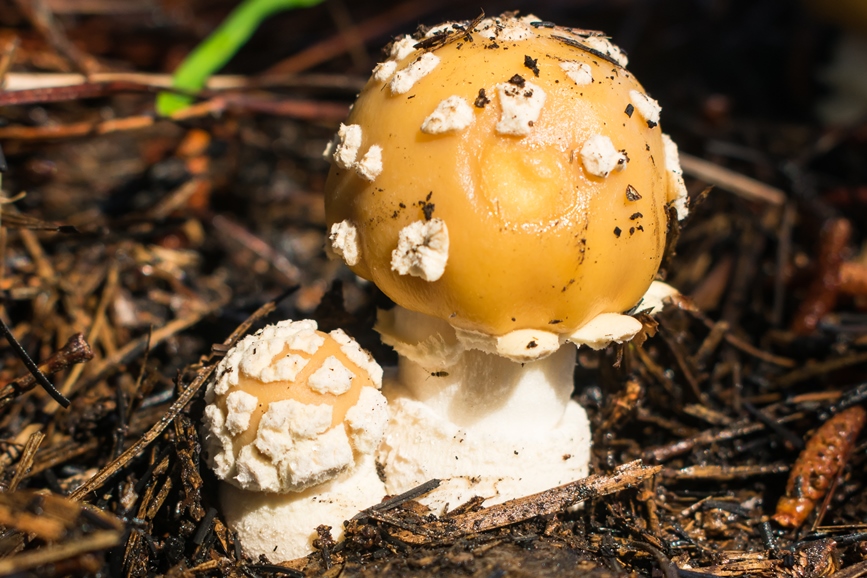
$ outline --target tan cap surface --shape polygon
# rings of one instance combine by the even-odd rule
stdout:
[[[565,29],[530,25],[534,17],[483,20],[473,32],[444,45],[407,53],[405,38],[394,52],[396,65],[380,66],[360,95],[346,124],[353,142],[335,141],[330,153],[341,160],[333,164],[326,187],[326,208],[335,255],[355,255],[351,270],[377,284],[393,300],[406,308],[445,319],[456,327],[498,336],[519,329],[543,329],[557,333],[572,332],[600,313],[627,311],[642,297],[656,274],[664,249],[667,203],[685,194],[675,160],[665,158],[666,151],[658,121],[658,106],[622,65],[626,59],[602,37],[584,35]]]
[[[315,321],[281,321],[245,338],[227,353],[206,393],[207,404],[204,414],[204,436],[209,462],[218,477],[241,488],[274,492],[299,491],[327,480],[352,466],[358,454],[370,454],[378,444],[387,422],[385,401],[380,392],[382,370],[359,345],[341,330],[325,333],[318,331]]]

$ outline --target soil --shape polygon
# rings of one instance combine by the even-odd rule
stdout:
[[[372,329],[375,311],[389,300],[324,254],[325,220],[321,193],[329,166],[320,155],[390,38],[439,21],[473,19],[479,10],[449,2],[329,2],[271,17],[220,73],[223,84],[201,94],[193,107],[169,120],[154,116],[154,96],[183,57],[223,20],[236,3],[224,0],[0,0],[0,76],[10,91],[0,93],[0,142],[4,201],[0,223],[0,319],[5,327],[0,356],[0,575],[29,576],[586,576],[590,577],[867,576],[867,449],[857,417],[867,395],[867,118],[864,92],[848,95],[865,109],[853,120],[831,122],[823,112],[842,89],[826,83],[837,47],[867,30],[864,18],[770,0],[487,3],[488,15],[516,9],[559,24],[606,31],[630,56],[629,68],[663,107],[662,125],[679,145],[692,202],[690,218],[671,240],[662,277],[684,294],[653,320],[644,315],[646,342],[579,353],[575,396],[590,412],[595,433],[591,479],[556,492],[523,498],[500,509],[467,508],[483,530],[466,532],[460,521],[429,517],[412,501],[388,504],[350,523],[345,541],[333,544],[325,531],[318,551],[304,559],[277,564],[246,558],[218,512],[217,481],[204,463],[199,432],[204,388],[223,352],[244,333],[280,319],[315,318],[325,331],[342,326],[387,367],[397,360]],[[781,526],[772,516],[785,493],[813,507],[796,528]],[[29,369],[15,344],[48,374],[49,383]],[[634,477],[620,483],[624,463]]]

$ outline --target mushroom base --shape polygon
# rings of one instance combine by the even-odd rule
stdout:
[[[396,495],[433,478],[444,480],[440,487],[420,500],[439,514],[447,507],[453,508],[475,496],[485,497],[489,505],[541,491],[584,477],[588,469],[590,449],[590,426],[584,410],[570,398],[574,388],[575,346],[567,343],[541,358],[521,363],[494,353],[472,348],[447,322],[398,307],[380,314],[377,327],[386,342],[400,354],[397,375],[384,381],[383,392],[389,402],[389,425],[377,457],[384,471],[388,493]]]
[[[314,551],[312,543],[317,536],[315,528],[323,524],[331,526],[331,535],[337,541],[343,536],[343,523],[361,510],[379,503],[386,494],[384,486],[377,474],[375,461],[371,455],[358,459],[357,466],[329,482],[302,491],[282,494],[245,491],[225,482],[221,484],[220,499],[223,513],[230,528],[237,533],[244,552],[254,560],[263,555],[274,563],[306,556]]]
[[[439,515],[464,503],[476,496],[484,497],[486,506],[546,490],[587,476],[590,453],[590,426],[584,409],[574,401],[568,401],[557,425],[551,429],[509,428],[507,423],[502,431],[464,429],[441,417],[423,402],[407,397],[407,390],[397,383],[386,381],[384,391],[389,399],[390,417],[389,429],[377,458],[383,466],[388,494],[401,493],[433,478],[444,480],[437,489],[418,500]]]

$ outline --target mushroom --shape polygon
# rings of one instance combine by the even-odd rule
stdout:
[[[432,477],[451,479],[436,506],[454,505],[474,495],[484,495],[493,503],[544,489],[587,475],[590,430],[584,410],[571,399],[576,348],[565,343],[597,349],[631,339],[642,325],[625,311],[648,308],[643,298],[656,301],[673,290],[654,281],[664,251],[667,222],[687,215],[687,197],[675,145],[659,128],[660,107],[625,68],[627,57],[601,33],[554,26],[533,16],[504,16],[434,27],[409,50],[407,37],[398,41],[361,92],[350,115],[326,153],[333,163],[326,185],[326,212],[330,230],[327,249],[363,278],[373,281],[398,306],[380,314],[376,330],[399,355],[398,378],[384,387],[392,420],[379,454],[389,493],[401,492]],[[361,167],[375,150],[376,171]]]
[[[374,454],[383,436],[388,418],[385,398],[381,395],[382,369],[350,336],[338,329],[327,334],[317,330],[315,321],[281,321],[245,338],[232,348],[217,368],[216,377],[207,389],[203,436],[209,464],[221,481],[221,506],[229,526],[236,531],[243,549],[254,558],[263,555],[276,562],[311,553],[315,528],[321,524],[331,525],[337,538],[342,534],[342,522],[363,508],[378,503],[386,493],[377,473]]]

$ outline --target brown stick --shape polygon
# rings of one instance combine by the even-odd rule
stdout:
[[[9,383],[0,390],[0,410],[6,407],[13,399],[31,389],[37,384],[42,385],[50,396],[64,407],[68,407],[70,401],[58,391],[45,376],[45,374],[52,374],[79,363],[92,359],[93,353],[82,334],[78,333],[69,338],[64,347],[53,355],[41,365],[37,366],[30,359],[14,338],[4,323],[0,320],[0,327],[12,345],[21,352],[23,361],[30,371],[25,375]]]
[[[517,523],[538,516],[556,513],[570,506],[593,497],[597,497],[621,491],[642,483],[662,470],[661,466],[645,466],[639,459],[620,466],[611,475],[598,474],[561,486],[526,497],[512,500],[477,511],[454,517],[451,521],[455,524],[455,530],[464,534],[476,533]]]
[[[86,53],[71,43],[64,30],[54,17],[50,7],[45,0],[16,0],[16,4],[23,14],[54,49],[73,64],[80,72],[87,74],[100,71],[104,68],[94,57]]]
[[[98,550],[104,550],[117,545],[121,542],[124,532],[111,530],[102,530],[78,539],[25,552],[0,561],[0,574],[5,575],[20,574],[29,569],[37,567],[46,567],[54,563],[69,559],[77,555]]]
[[[848,245],[852,234],[852,227],[850,222],[843,218],[838,218],[827,221],[822,230],[817,260],[818,264],[818,270],[805,298],[800,305],[794,317],[792,324],[792,331],[800,335],[806,335],[813,332],[822,318],[832,310],[836,304],[840,283],[840,273],[844,252]]]
[[[269,98],[259,98],[241,94],[235,95],[227,94],[188,107],[171,116],[169,120],[182,121],[232,110],[251,112],[309,120],[313,119],[334,122],[344,119],[348,111],[348,106],[339,103],[297,99],[279,101]],[[15,125],[0,127],[0,139],[33,140],[55,140],[107,134],[143,129],[153,126],[160,120],[152,115],[138,115],[102,121],[85,121],[53,126],[29,126]]]
[[[764,202],[776,206],[781,206],[785,203],[786,195],[784,191],[747,176],[710,162],[681,152],[680,160],[684,173],[737,195],[748,200]]]
[[[25,445],[20,458],[17,464],[15,473],[6,491],[9,492],[14,492],[31,469],[36,453],[45,436],[42,432],[34,432],[30,437]]]
[[[417,20],[432,10],[432,4],[410,0],[394,7],[389,10],[295,54],[279,62],[267,70],[262,76],[302,72],[343,53],[350,48],[353,42],[365,42],[388,33],[404,23]]]
[[[81,333],[77,333],[70,337],[65,345],[38,366],[43,373],[52,374],[62,371],[74,365],[91,360],[95,354]],[[32,373],[28,373],[4,385],[0,392],[0,402],[10,396],[17,396],[35,387],[36,380]]]
[[[843,293],[854,296],[863,296],[867,295],[867,265],[856,262],[845,262],[841,264],[839,274],[839,290]]]
[[[69,495],[70,499],[77,501],[84,499],[87,495],[96,490],[159,437],[168,426],[195,396],[206,382],[216,368],[216,362],[200,368],[195,378],[179,396],[162,418],[138,440],[119,456],[110,462],[93,477]],[[222,344],[232,347],[249,329],[256,321],[266,316],[276,308],[276,303],[272,301],[265,304],[235,330]]]

